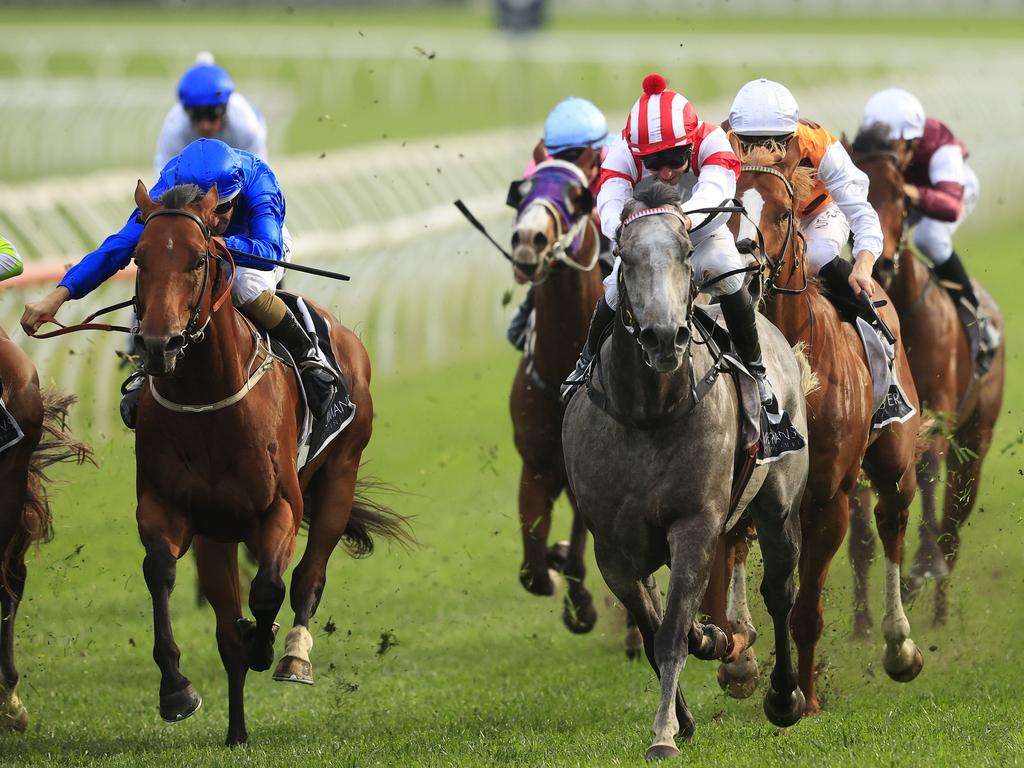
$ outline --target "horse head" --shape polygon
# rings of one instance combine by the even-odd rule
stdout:
[[[572,257],[567,254],[577,240],[582,242],[585,223],[593,209],[594,203],[583,168],[589,168],[593,164],[594,150],[588,147],[573,164],[562,160],[548,160],[539,164],[528,178],[511,183],[506,203],[517,210],[517,217],[512,239],[512,258],[514,266],[532,282],[537,283],[543,280],[554,261]]]
[[[874,267],[881,285],[888,290],[896,270],[896,259],[900,250],[908,209],[903,189],[903,176],[897,155],[892,147],[887,126],[880,124],[861,127],[850,149],[851,156],[855,163],[867,176],[869,181],[868,200],[878,215],[884,238],[882,254]]]
[[[159,202],[152,199],[140,180],[134,195],[140,213],[139,220],[144,226],[134,254],[137,271],[135,301],[139,325],[134,335],[134,345],[147,373],[158,376],[170,375],[174,372],[177,360],[188,344],[200,340],[214,310],[213,288],[217,275],[211,275],[211,225],[215,223],[218,194],[215,185],[204,195],[197,185],[178,185],[166,191]]]
[[[689,346],[691,310],[694,294],[690,256],[693,248],[688,234],[689,220],[681,210],[678,192],[672,187],[658,182],[625,204],[618,236],[620,318],[642,349],[645,363],[659,373],[673,372],[683,364]]]

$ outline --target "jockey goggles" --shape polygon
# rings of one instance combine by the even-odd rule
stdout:
[[[190,121],[194,122],[207,121],[213,122],[222,118],[226,113],[227,106],[223,104],[221,105],[194,107],[189,107],[185,109]]]
[[[737,137],[745,152],[755,147],[761,147],[773,150],[781,147],[785,147],[789,140],[793,137],[794,133],[783,133],[785,134],[767,135],[753,135],[737,134]]]
[[[690,162],[692,154],[692,145],[674,147],[644,156],[640,159],[644,168],[651,172],[655,172],[664,168],[681,168]]]

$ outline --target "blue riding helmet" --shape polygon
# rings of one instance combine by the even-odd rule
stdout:
[[[219,140],[202,138],[190,143],[177,158],[173,174],[173,184],[196,184],[206,193],[214,183],[217,187],[220,201],[227,202],[236,196],[242,187],[244,176],[242,165],[236,153],[226,144]]]
[[[224,68],[214,64],[199,63],[186,70],[179,83],[178,90],[179,99],[184,109],[203,107],[212,107],[226,105],[234,89],[233,82]]]
[[[556,105],[545,121],[544,142],[546,151],[553,155],[571,148],[591,146],[598,151],[609,143],[609,138],[607,121],[599,109],[586,99],[570,97]]]

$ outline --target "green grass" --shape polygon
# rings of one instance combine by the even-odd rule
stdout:
[[[422,546],[412,554],[384,546],[368,560],[354,562],[338,552],[314,626],[316,687],[274,684],[266,674],[250,676],[247,693],[250,745],[229,755],[222,745],[226,729],[226,684],[214,642],[212,612],[193,606],[194,571],[190,557],[182,561],[172,607],[183,667],[205,699],[205,707],[185,724],[163,725],[156,714],[158,672],[151,658],[150,610],[133,517],[133,454],[127,434],[99,447],[100,468],[60,468],[63,487],[55,499],[56,539],[31,555],[27,601],[19,618],[17,654],[32,721],[27,735],[0,734],[4,765],[265,765],[640,765],[657,703],[655,676],[645,664],[628,664],[621,653],[621,619],[604,604],[606,592],[593,566],[589,578],[602,617],[591,636],[573,637],[561,626],[559,601],[528,596],[518,584],[519,545],[515,501],[518,468],[505,404],[516,357],[496,338],[493,352],[443,370],[375,384],[376,421],[366,469],[402,492],[382,499],[414,519]],[[909,610],[915,639],[925,652],[925,671],[909,686],[890,682],[881,669],[881,642],[850,642],[850,581],[845,554],[837,558],[826,593],[826,625],[821,647],[823,714],[782,732],[768,725],[761,712],[763,689],[743,703],[726,699],[714,681],[715,666],[691,660],[681,679],[699,728],[682,759],[703,764],[960,766],[1019,766],[1023,752],[1021,675],[1022,584],[1024,459],[1020,447],[1024,416],[1018,411],[1020,366],[1013,340],[1024,334],[1024,315],[1013,306],[1020,264],[1014,230],[965,232],[961,250],[1008,311],[1011,375],[1004,413],[987,466],[980,505],[964,533],[964,552],[951,589],[951,622],[942,630],[929,626],[931,589]],[[761,660],[771,662],[769,625],[752,585]],[[872,573],[875,616],[881,615],[881,570]],[[566,506],[559,505],[555,532],[567,534]],[[379,654],[381,633],[390,633],[398,643]]]

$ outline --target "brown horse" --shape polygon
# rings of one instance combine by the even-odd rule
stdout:
[[[216,615],[216,638],[229,683],[229,747],[247,741],[243,699],[246,670],[265,671],[272,663],[277,614],[286,595],[283,574],[294,552],[297,534],[304,518],[309,522],[308,544],[292,578],[290,597],[295,619],[273,679],[312,684],[310,622],[325,587],[327,561],[341,540],[354,556],[372,552],[371,533],[408,542],[406,520],[388,509],[361,501],[356,493],[360,457],[372,434],[373,407],[369,389],[370,365],[366,350],[356,336],[330,316],[331,339],[357,407],[355,418],[343,433],[298,475],[297,450],[302,401],[295,375],[271,355],[250,323],[229,304],[220,309],[232,285],[222,243],[210,237],[209,225],[218,197],[215,187],[197,200],[197,186],[174,187],[156,203],[140,181],[134,196],[146,224],[134,254],[138,270],[136,299],[140,321],[136,344],[150,378],[140,397],[136,432],[138,528],[146,552],[143,567],[154,610],[154,658],[161,671],[160,714],[166,721],[182,720],[197,711],[202,700],[179,668],[179,652],[173,638],[169,605],[177,561],[194,541],[200,580]],[[237,557],[237,543],[244,542],[255,555],[259,566],[250,590],[249,605],[256,622],[242,618]]]
[[[21,440],[0,453],[0,599],[0,730],[24,731],[27,726],[28,714],[17,693],[19,678],[14,659],[14,638],[16,613],[23,595],[27,574],[25,556],[31,543],[48,541],[52,535],[50,508],[44,484],[46,468],[57,462],[73,459],[79,463],[91,460],[91,450],[83,443],[74,440],[65,426],[66,414],[76,398],[41,390],[36,369],[25,353],[0,328],[0,393],[7,408],[24,433]]]
[[[559,387],[573,369],[580,349],[586,341],[590,318],[602,290],[600,270],[596,268],[600,243],[598,229],[592,214],[592,201],[582,172],[574,173],[568,163],[541,163],[534,175],[512,187],[518,191],[509,197],[519,211],[512,241],[514,267],[531,281],[536,311],[531,336],[515,374],[510,400],[515,445],[523,461],[519,492],[519,514],[524,554],[519,580],[527,590],[536,595],[553,595],[558,589],[558,574],[563,571],[569,583],[562,617],[567,627],[578,634],[590,631],[598,618],[591,595],[584,586],[587,529],[568,490],[562,448],[561,426],[564,407],[559,398]],[[569,547],[562,543],[547,547],[553,503],[564,490],[574,511]],[[588,148],[576,161],[575,168],[586,169],[593,163],[593,150]]]
[[[946,578],[954,566],[960,549],[960,530],[977,500],[982,464],[989,448],[1002,402],[1005,377],[1005,344],[1002,340],[989,371],[977,378],[967,333],[946,290],[942,289],[926,266],[902,242],[907,211],[903,196],[903,176],[887,144],[871,147],[869,130],[855,145],[853,158],[870,179],[869,199],[879,215],[885,238],[883,254],[876,265],[876,277],[891,297],[902,326],[910,366],[922,404],[934,414],[941,427],[931,431],[931,439],[916,471],[922,495],[923,517],[919,528],[920,542],[908,584],[913,594],[928,576],[936,577],[934,623],[944,623],[947,616]],[[862,509],[855,509],[851,522],[850,553],[855,575],[855,632],[864,636],[872,624],[866,607],[867,573],[873,549],[873,538]],[[1003,335],[1004,321],[997,304],[975,280],[974,287],[983,309]],[[942,460],[946,463],[945,507],[941,523],[936,520],[936,486],[942,475]]]
[[[923,656],[909,636],[909,623],[903,609],[900,592],[900,567],[908,510],[916,490],[915,464],[920,416],[873,431],[873,385],[861,339],[851,325],[844,323],[831,303],[807,277],[803,241],[797,225],[798,205],[812,185],[812,176],[799,165],[795,144],[784,157],[759,147],[743,154],[744,166],[736,191],[752,214],[763,234],[765,254],[772,266],[763,311],[793,344],[803,343],[820,387],[808,396],[808,435],[810,470],[801,510],[802,534],[799,590],[789,623],[798,649],[800,686],[807,697],[807,713],[814,714],[821,708],[815,692],[815,650],[824,625],[822,593],[832,558],[840,547],[849,523],[849,498],[863,467],[879,495],[875,515],[886,558],[885,616],[882,623],[885,642],[883,666],[893,680],[912,681],[923,666]],[[905,352],[897,340],[896,371],[907,396],[916,408],[917,398]],[[899,321],[891,307],[883,308],[883,318],[899,339]],[[875,298],[885,298],[880,288]]]

